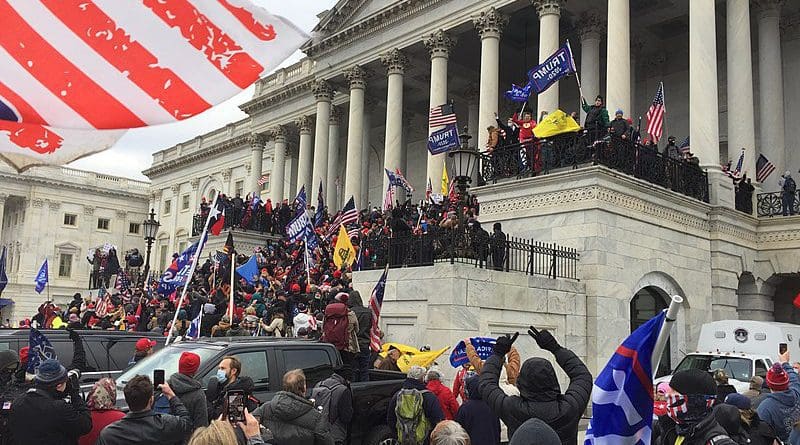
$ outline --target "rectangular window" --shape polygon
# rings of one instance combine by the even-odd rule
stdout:
[[[63,224],[67,226],[76,226],[77,219],[77,215],[73,214],[64,214],[64,217]]]
[[[184,210],[188,210],[190,206],[190,196],[187,194],[182,196],[182,200],[181,209]]]
[[[162,212],[166,215],[171,213],[171,200],[169,199],[164,201],[163,209],[164,211]]]
[[[61,253],[59,256],[59,263],[58,276],[62,278],[69,278],[71,275],[71,270],[73,255],[65,253]]]
[[[181,241],[178,245],[178,252],[183,252],[187,247],[187,242],[185,241]]]
[[[140,232],[141,227],[140,223],[136,223],[132,222],[130,223],[129,224],[129,234],[137,234],[137,236]]]
[[[98,218],[97,223],[97,229],[100,230],[109,230],[110,224],[110,220],[106,218]]]
[[[241,196],[243,195],[244,185],[244,181],[237,181],[235,184],[235,193]]]
[[[168,267],[167,260],[167,252],[168,246],[164,245],[163,244],[160,248],[159,256],[160,260],[160,268],[164,270]]]
[[[264,182],[262,186],[262,190],[265,191],[269,191],[270,189],[270,175],[265,175],[265,176],[263,180]]]

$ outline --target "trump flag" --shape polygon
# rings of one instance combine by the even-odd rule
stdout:
[[[37,164],[64,163],[111,146],[126,129],[174,122],[190,118],[235,95],[275,68],[308,38],[291,23],[256,6],[248,0],[144,0],[133,2],[110,0],[0,0],[0,13],[4,27],[0,37],[0,156],[20,171]],[[78,133],[74,130],[108,130]]]
[[[646,445],[651,443],[651,428],[653,412],[653,387],[651,358],[656,341],[666,317],[665,310],[638,328],[621,344],[595,381],[592,392],[592,417],[587,431],[584,445]]]

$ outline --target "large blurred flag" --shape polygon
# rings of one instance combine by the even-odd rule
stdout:
[[[337,241],[334,249],[333,258],[334,263],[338,269],[342,269],[342,265],[349,266],[354,262],[356,253],[346,229],[345,229],[344,225],[340,225]]]
[[[207,235],[191,245],[172,261],[169,267],[164,272],[159,281],[157,292],[161,295],[166,296],[174,292],[180,287],[184,286],[190,280],[189,273],[195,255],[201,255],[204,245],[207,240]]]
[[[41,293],[45,288],[48,282],[49,282],[48,261],[46,258],[40,267],[40,268],[34,281],[36,285],[34,290],[38,293]]]
[[[385,293],[387,275],[388,273],[388,265],[387,265],[372,292],[369,302],[369,306],[372,316],[372,326],[370,332],[370,349],[374,352],[379,352],[381,349],[381,338],[379,334],[379,320],[383,301]]]
[[[246,0],[144,0],[136,2],[122,2],[114,0],[0,0],[0,16],[4,25],[0,45],[0,156],[20,171],[37,164],[65,163],[113,145],[126,129],[175,122],[194,116],[235,95],[275,68],[307,39],[306,35],[287,20],[274,15]]]
[[[666,310],[662,312],[638,328],[621,344],[595,381],[592,393],[592,417],[586,434],[585,445],[628,445],[649,444],[651,440],[651,428],[653,413],[653,388],[651,359],[654,347],[666,315]]]
[[[48,338],[38,330],[34,328],[31,328],[29,334],[29,349],[27,366],[26,371],[29,373],[34,374],[36,370],[42,361],[50,359],[57,359],[57,354]]]
[[[537,138],[545,138],[566,133],[573,133],[579,131],[581,128],[579,124],[570,116],[561,110],[559,109],[550,113],[542,120],[538,124],[534,129],[534,133]]]
[[[198,339],[200,336],[200,331],[203,312],[202,314],[202,310],[191,322],[186,334],[186,338]]]

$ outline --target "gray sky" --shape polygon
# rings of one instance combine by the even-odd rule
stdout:
[[[152,153],[166,148],[246,117],[245,113],[238,109],[238,105],[244,103],[252,97],[254,87],[250,87],[231,99],[195,117],[177,123],[130,130],[113,148],[68,164],[70,167],[137,179],[148,180],[140,172],[151,165]],[[317,14],[333,6],[337,0],[251,0],[273,13],[287,18],[308,33],[318,22]],[[301,59],[304,55],[299,50],[280,66],[289,65]]]

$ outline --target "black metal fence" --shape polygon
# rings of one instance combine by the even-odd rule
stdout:
[[[261,233],[272,233],[277,230],[277,225],[273,215],[259,212],[252,216],[234,217],[226,217],[224,224],[224,231],[231,228]],[[192,228],[192,236],[199,236],[202,232],[204,225],[206,222],[206,217],[196,213],[193,217]]]
[[[587,135],[579,133],[570,133],[538,141],[499,147],[490,153],[481,153],[481,183],[496,183],[498,179],[527,177],[548,174],[551,170],[570,167],[574,168],[589,163],[602,165],[646,181],[705,202],[709,201],[708,175],[698,166],[682,160],[675,160],[645,146],[617,138],[608,138],[594,142]]]
[[[444,262],[474,265],[475,267],[545,276],[552,278],[562,278],[578,280],[577,265],[581,255],[574,249],[518,238],[509,238],[504,241],[459,230],[441,230],[436,232],[420,235],[406,235],[389,238],[366,239],[361,241],[362,256],[361,263],[361,270],[381,269],[389,264],[390,268],[426,266]]]
[[[770,192],[768,193],[761,193],[757,195],[757,214],[759,217],[778,216],[784,215],[783,208],[783,192]],[[787,202],[787,214],[792,214],[796,215],[800,214],[800,191],[797,191],[791,198],[790,202]]]

